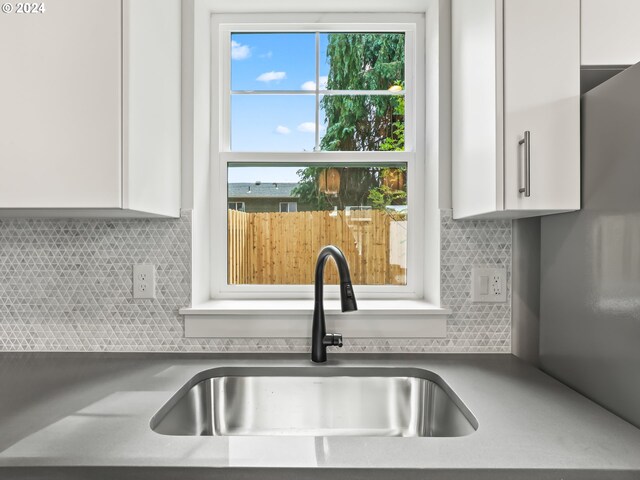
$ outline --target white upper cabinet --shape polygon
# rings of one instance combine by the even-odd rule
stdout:
[[[520,218],[575,210],[580,208],[580,0],[453,0],[452,7],[453,189],[453,218]]]
[[[632,65],[640,62],[640,0],[582,0],[581,18],[582,22],[582,65]]]
[[[180,198],[180,0],[58,0],[45,3],[44,13],[0,14],[0,60],[3,64],[0,81],[0,215],[68,215],[179,216]]]

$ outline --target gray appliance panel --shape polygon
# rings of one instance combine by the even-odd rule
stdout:
[[[595,88],[583,96],[582,121],[582,211],[542,218],[541,226],[541,309],[540,360],[544,370],[636,425],[640,427],[640,64],[632,67]]]

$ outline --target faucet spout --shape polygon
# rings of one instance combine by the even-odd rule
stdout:
[[[328,346],[334,346],[343,347],[342,335],[333,333],[327,334],[323,301],[324,268],[327,260],[331,257],[335,260],[338,269],[340,280],[340,286],[341,308],[343,312],[353,311],[357,310],[357,304],[350,275],[348,264],[344,255],[340,249],[334,246],[330,245],[323,248],[318,256],[315,273],[315,298],[312,331],[312,361],[316,363],[321,363],[325,362],[327,357],[326,350]]]

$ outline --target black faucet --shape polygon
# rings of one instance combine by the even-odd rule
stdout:
[[[326,361],[327,357],[326,350],[328,346],[343,346],[341,334],[333,333],[327,334],[323,304],[323,293],[324,269],[326,262],[330,256],[334,259],[338,268],[340,280],[340,293],[342,312],[357,311],[357,305],[355,295],[351,281],[348,264],[344,255],[340,249],[332,245],[324,247],[319,254],[316,265],[315,276],[315,298],[312,331],[312,353],[311,358],[314,363],[322,363]]]

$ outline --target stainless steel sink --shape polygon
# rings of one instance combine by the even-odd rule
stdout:
[[[155,432],[166,435],[221,436],[259,435],[328,436],[456,437],[470,434],[477,429],[477,421],[468,409],[440,377],[429,371],[411,368],[350,368],[311,367],[307,368],[222,368],[201,372],[176,393],[151,420],[151,427]]]

